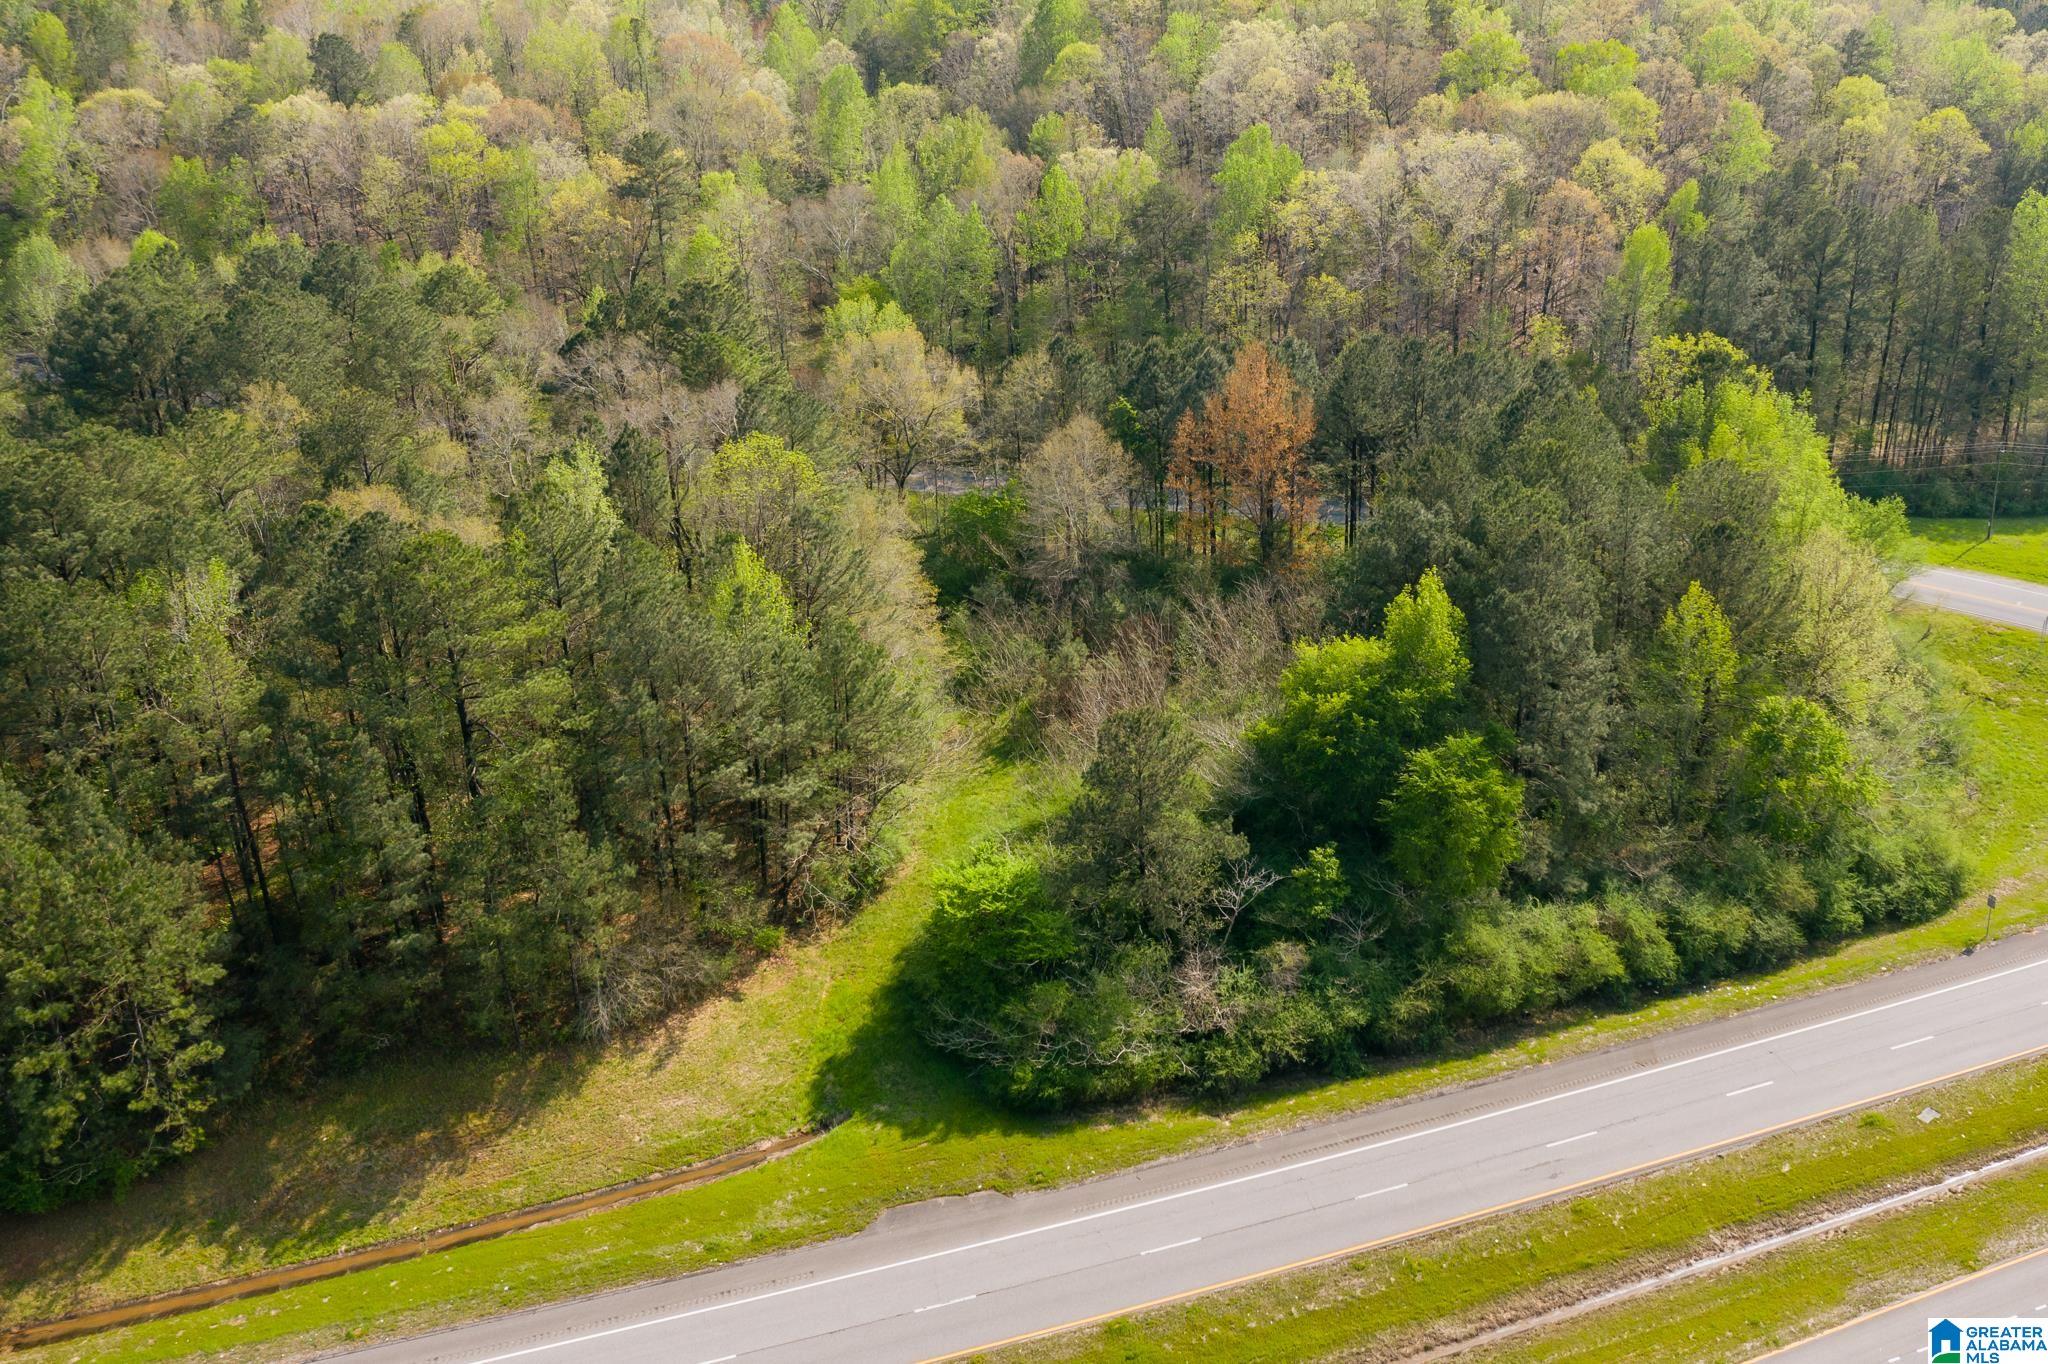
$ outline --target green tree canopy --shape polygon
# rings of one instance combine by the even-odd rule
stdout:
[[[1439,574],[1433,569],[1388,605],[1382,633],[1376,637],[1345,636],[1296,646],[1294,660],[1281,676],[1277,710],[1251,728],[1247,738],[1273,773],[1281,800],[1303,807],[1318,827],[1356,834],[1371,819],[1410,749],[1440,738],[1455,717],[1470,664],[1464,649],[1465,616],[1448,597]]]
[[[1479,735],[1458,734],[1409,754],[1379,812],[1388,833],[1390,860],[1410,885],[1430,896],[1452,901],[1493,889],[1521,849],[1522,782],[1504,771]]]
[[[34,1212],[86,1192],[125,1185],[165,1159],[192,1150],[202,1138],[202,1118],[215,1101],[213,1069],[224,1053],[214,1034],[210,994],[220,977],[220,933],[209,921],[187,868],[159,860],[127,834],[86,781],[65,776],[36,808],[5,774],[0,774],[0,1102],[8,1116],[0,1149],[0,1208]]]

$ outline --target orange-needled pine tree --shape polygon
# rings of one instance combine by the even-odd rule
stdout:
[[[1176,427],[1171,479],[1185,499],[1184,537],[1211,557],[1227,549],[1227,518],[1235,511],[1255,527],[1260,562],[1271,562],[1289,548],[1297,525],[1314,510],[1314,480],[1305,452],[1314,429],[1313,403],[1263,345],[1254,342],[1241,349],[1224,381],[1200,405],[1184,414]]]

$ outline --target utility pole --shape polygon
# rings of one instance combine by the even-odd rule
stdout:
[[[2001,447],[1994,468],[1994,483],[1987,520],[1985,541],[1989,542],[1993,536],[2003,463],[2006,451]]]

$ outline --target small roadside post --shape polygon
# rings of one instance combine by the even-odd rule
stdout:
[[[1983,942],[1988,945],[1990,939],[1992,927],[1992,918],[1997,902],[1995,893],[1986,893],[1986,921]]]

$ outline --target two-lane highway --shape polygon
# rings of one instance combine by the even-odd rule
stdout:
[[[2048,1318],[2048,1246],[2017,1254],[1958,1279],[1912,1295],[1818,1335],[1757,1358],[1752,1364],[1767,1360],[1793,1364],[1912,1364],[1929,1359],[1927,1326],[1930,1319],[1974,1317],[1987,1318]]]
[[[2016,579],[1951,567],[1929,567],[1918,572],[1899,585],[1897,592],[1901,597],[1981,619],[2048,633],[2048,587]]]
[[[434,1360],[886,1361],[927,1359],[1072,1325],[1534,1203],[2048,1049],[2048,940],[2030,934],[1982,952],[1612,1050],[1268,1139],[1041,1195],[975,1198],[887,1217],[867,1234],[648,1286],[551,1306],[365,1352],[363,1361]]]
[[[941,1357],[1111,1316],[1528,1205],[2048,1049],[2048,942],[2030,935],[1984,952],[1765,1010],[1251,1143],[1028,1197],[979,1196],[891,1213],[865,1234],[649,1285],[536,1309],[365,1352],[362,1361],[650,1360],[681,1361],[914,1360]],[[1900,597],[2026,629],[2048,629],[2048,587],[1942,566],[1901,583]]]

